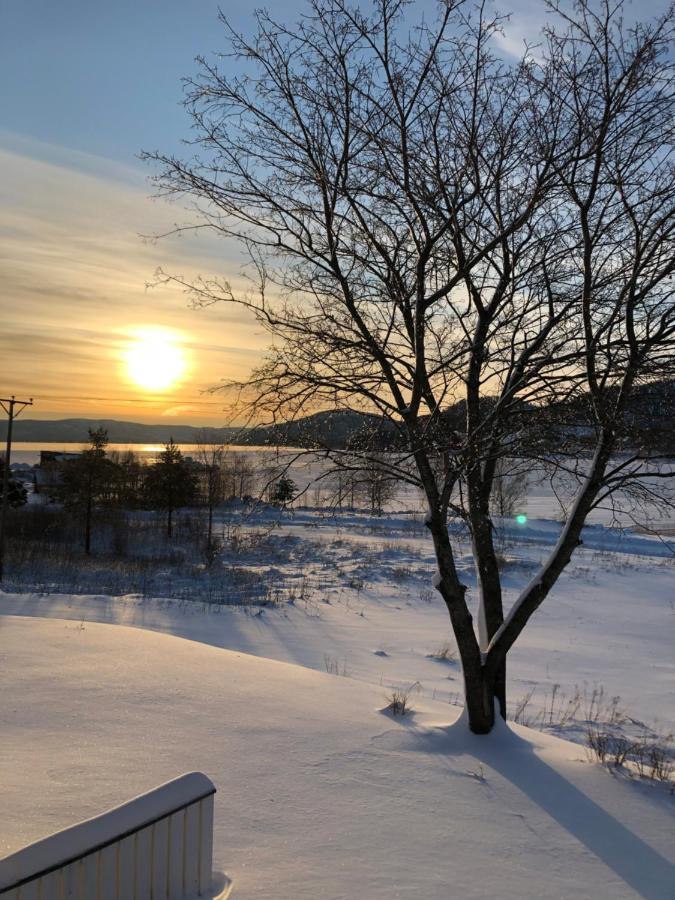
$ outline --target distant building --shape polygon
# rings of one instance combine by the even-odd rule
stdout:
[[[78,452],[72,452],[41,450],[39,463],[35,470],[34,484],[36,494],[44,491],[48,491],[50,487],[57,485],[61,482],[61,465],[65,462],[78,458],[81,454]]]
[[[40,450],[40,457],[39,466],[42,467],[56,466],[65,461],[75,459],[81,455],[81,451],[75,452]]]

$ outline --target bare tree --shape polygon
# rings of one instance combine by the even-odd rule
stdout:
[[[521,460],[508,459],[507,457],[500,456],[496,462],[490,499],[490,508],[493,514],[503,519],[514,515],[520,509],[526,500],[528,485],[528,473]]]
[[[227,450],[222,459],[222,467],[224,494],[226,497],[245,498],[253,494],[256,486],[256,470],[251,453]]]
[[[114,502],[117,507],[124,509],[130,509],[138,506],[141,500],[143,485],[144,465],[138,454],[130,449],[122,451],[118,450],[111,450],[108,455],[115,467],[114,494]]]
[[[225,482],[224,463],[227,452],[226,446],[221,442],[210,441],[206,434],[202,433],[198,438],[197,444],[196,459],[200,466],[200,477],[202,498],[207,508],[207,543],[206,547],[207,557],[211,557],[214,549],[213,534],[213,516],[214,510],[225,498]]]
[[[398,479],[392,474],[389,456],[386,452],[372,450],[356,454],[347,453],[339,458],[339,473],[346,477],[344,483],[339,486],[349,495],[352,507],[355,500],[365,504],[373,516],[381,516],[386,504],[396,497],[398,486]]]
[[[94,430],[88,429],[89,441],[77,457],[65,461],[61,466],[58,494],[66,507],[82,516],[84,528],[84,548],[86,555],[91,555],[92,526],[95,508],[102,502],[110,501],[116,473],[116,465],[106,456],[106,448],[109,442],[107,430],[101,427]]]
[[[200,226],[240,240],[250,256],[256,289],[235,294],[226,281],[164,277],[183,285],[199,305],[225,300],[251,309],[275,340],[267,361],[248,381],[240,398],[273,420],[333,406],[377,413],[394,423],[406,451],[386,457],[395,478],[422,487],[429,506],[427,521],[438,564],[436,586],[446,604],[462,660],[469,728],[486,733],[493,728],[496,698],[505,716],[506,655],[569,562],[589,512],[623,487],[641,482],[648,470],[639,450],[615,463],[627,408],[638,383],[673,375],[675,320],[671,289],[673,267],[673,71],[669,56],[673,16],[629,27],[622,17],[622,0],[578,0],[570,6],[548,3],[549,24],[539,45],[513,64],[500,57],[493,39],[500,21],[459,0],[439,2],[436,22],[412,28],[404,0],[376,0],[369,15],[341,0],[313,0],[305,17],[292,29],[259,12],[255,37],[239,36],[223,19],[240,75],[227,75],[205,58],[187,86],[186,104],[193,119],[195,154],[189,161],[150,153],[160,165],[159,192],[195,198]],[[556,546],[507,613],[504,609],[490,508],[498,462],[504,456],[550,461],[554,444],[559,465],[582,476]],[[476,630],[448,534],[448,515],[461,515],[469,528],[477,571],[480,608]],[[590,459],[561,425],[568,410],[577,410],[593,437]]]

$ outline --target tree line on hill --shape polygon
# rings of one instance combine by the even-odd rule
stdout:
[[[205,506],[208,512],[207,546],[211,545],[213,537],[213,509],[226,500],[234,498],[247,499],[255,493],[261,476],[268,479],[267,500],[283,506],[292,500],[296,490],[292,481],[282,475],[274,479],[274,473],[259,473],[247,454],[232,452],[222,445],[205,443],[199,446],[194,458],[185,456],[171,438],[153,463],[145,465],[134,451],[108,451],[108,435],[106,429],[89,430],[89,443],[82,452],[52,464],[51,479],[41,490],[52,501],[60,504],[81,521],[85,554],[91,554],[94,514],[97,509],[147,510],[162,511],[165,516],[167,539],[173,536],[176,511],[186,507]]]
[[[111,443],[165,443],[169,439],[181,444],[207,442],[217,445],[266,446],[285,446],[344,450],[368,447],[381,451],[405,449],[405,435],[390,418],[378,414],[343,408],[316,412],[293,420],[245,428],[202,428],[184,425],[167,426],[109,420],[68,419],[64,420],[17,420],[14,439],[31,442],[78,443],[87,431],[105,430]],[[654,451],[672,452],[675,423],[675,379],[660,379],[637,385],[622,417],[619,440],[622,449],[633,449],[645,446]],[[590,447],[593,421],[589,398],[581,395],[563,399],[555,404],[537,405],[521,401],[517,426],[521,431],[524,424],[532,434],[549,433],[552,447],[559,448],[561,439],[569,443],[576,438],[575,451]],[[459,443],[464,439],[467,419],[466,402],[459,400],[439,413],[438,420],[430,423],[435,430],[440,428],[439,439]],[[6,423],[0,420],[0,441],[6,437]],[[497,399],[486,396],[482,400],[487,409]]]
[[[66,528],[79,534],[85,554],[91,555],[97,525],[100,533],[118,512],[149,511],[164,514],[166,539],[171,540],[174,535],[177,511],[187,508],[204,510],[205,549],[208,558],[212,558],[218,542],[214,535],[214,511],[225,502],[233,500],[262,501],[283,508],[302,498],[316,506],[368,510],[372,515],[380,516],[395,497],[401,485],[400,477],[391,473],[391,453],[373,450],[371,438],[360,432],[363,441],[354,440],[352,448],[344,454],[337,470],[325,463],[323,471],[312,476],[314,494],[300,491],[288,472],[289,459],[237,451],[224,444],[205,440],[197,446],[193,456],[185,456],[173,439],[168,441],[153,463],[147,464],[132,450],[110,450],[107,429],[89,429],[89,440],[80,453],[50,454],[41,464],[35,490],[49,506],[66,514],[70,523]],[[26,505],[28,498],[25,483],[15,474],[9,481],[9,507],[16,510]],[[51,537],[56,537],[53,523],[49,526]],[[27,540],[28,533],[22,525],[21,534]],[[3,463],[0,456],[0,484]]]

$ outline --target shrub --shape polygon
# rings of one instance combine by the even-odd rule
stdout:
[[[456,662],[456,652],[449,643],[446,642],[434,650],[426,654],[426,658],[433,659],[441,662],[452,663]]]
[[[399,688],[394,689],[388,698],[389,702],[385,709],[394,716],[404,716],[413,710],[409,701],[410,694],[415,690],[420,690],[421,686],[419,682],[416,682],[405,689]]]

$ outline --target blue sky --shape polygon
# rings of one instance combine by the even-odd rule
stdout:
[[[148,171],[136,157],[142,149],[180,152],[180,138],[187,136],[189,123],[181,105],[181,77],[195,72],[194,56],[225,49],[216,0],[0,0],[0,228],[3,271],[0,394],[35,395],[34,415],[53,419],[73,414],[156,421],[168,416],[198,424],[222,422],[221,403],[202,392],[224,377],[243,377],[260,358],[263,339],[249,317],[223,307],[194,312],[180,292],[145,288],[158,266],[185,274],[216,274],[236,279],[238,266],[234,249],[215,242],[187,238],[148,245],[138,236],[170,227],[176,211],[149,198]],[[157,325],[180,335],[190,362],[185,380],[169,395],[144,397],[124,379],[119,357],[132,330]],[[542,19],[543,0],[507,0],[499,7],[514,14],[502,44],[506,51],[519,46],[523,36],[535,37]],[[223,1],[220,6],[237,28],[249,31],[253,20],[248,4]],[[302,0],[284,0],[270,5],[278,19],[294,19],[304,7]],[[665,9],[668,0],[650,0],[633,6],[637,14],[653,14]],[[417,0],[412,9],[433,7],[431,0]],[[105,402],[71,398],[104,397]]]
[[[91,0],[1,0],[0,56],[3,84],[12,86],[0,97],[0,116],[4,129],[47,142],[129,162],[141,147],[172,144],[185,129],[185,119],[179,106],[181,77],[193,70],[193,57],[219,47],[218,4],[212,0],[117,0],[107,3]]]
[[[222,28],[217,19],[219,6],[237,28],[250,29],[252,18],[248,3],[207,0],[0,0],[0,74],[5,88],[0,94],[0,122],[6,131],[131,164],[141,148],[176,148],[189,123],[180,105],[182,77],[195,71],[194,57],[223,49]],[[272,4],[279,18],[295,17],[304,4],[298,0]]]

